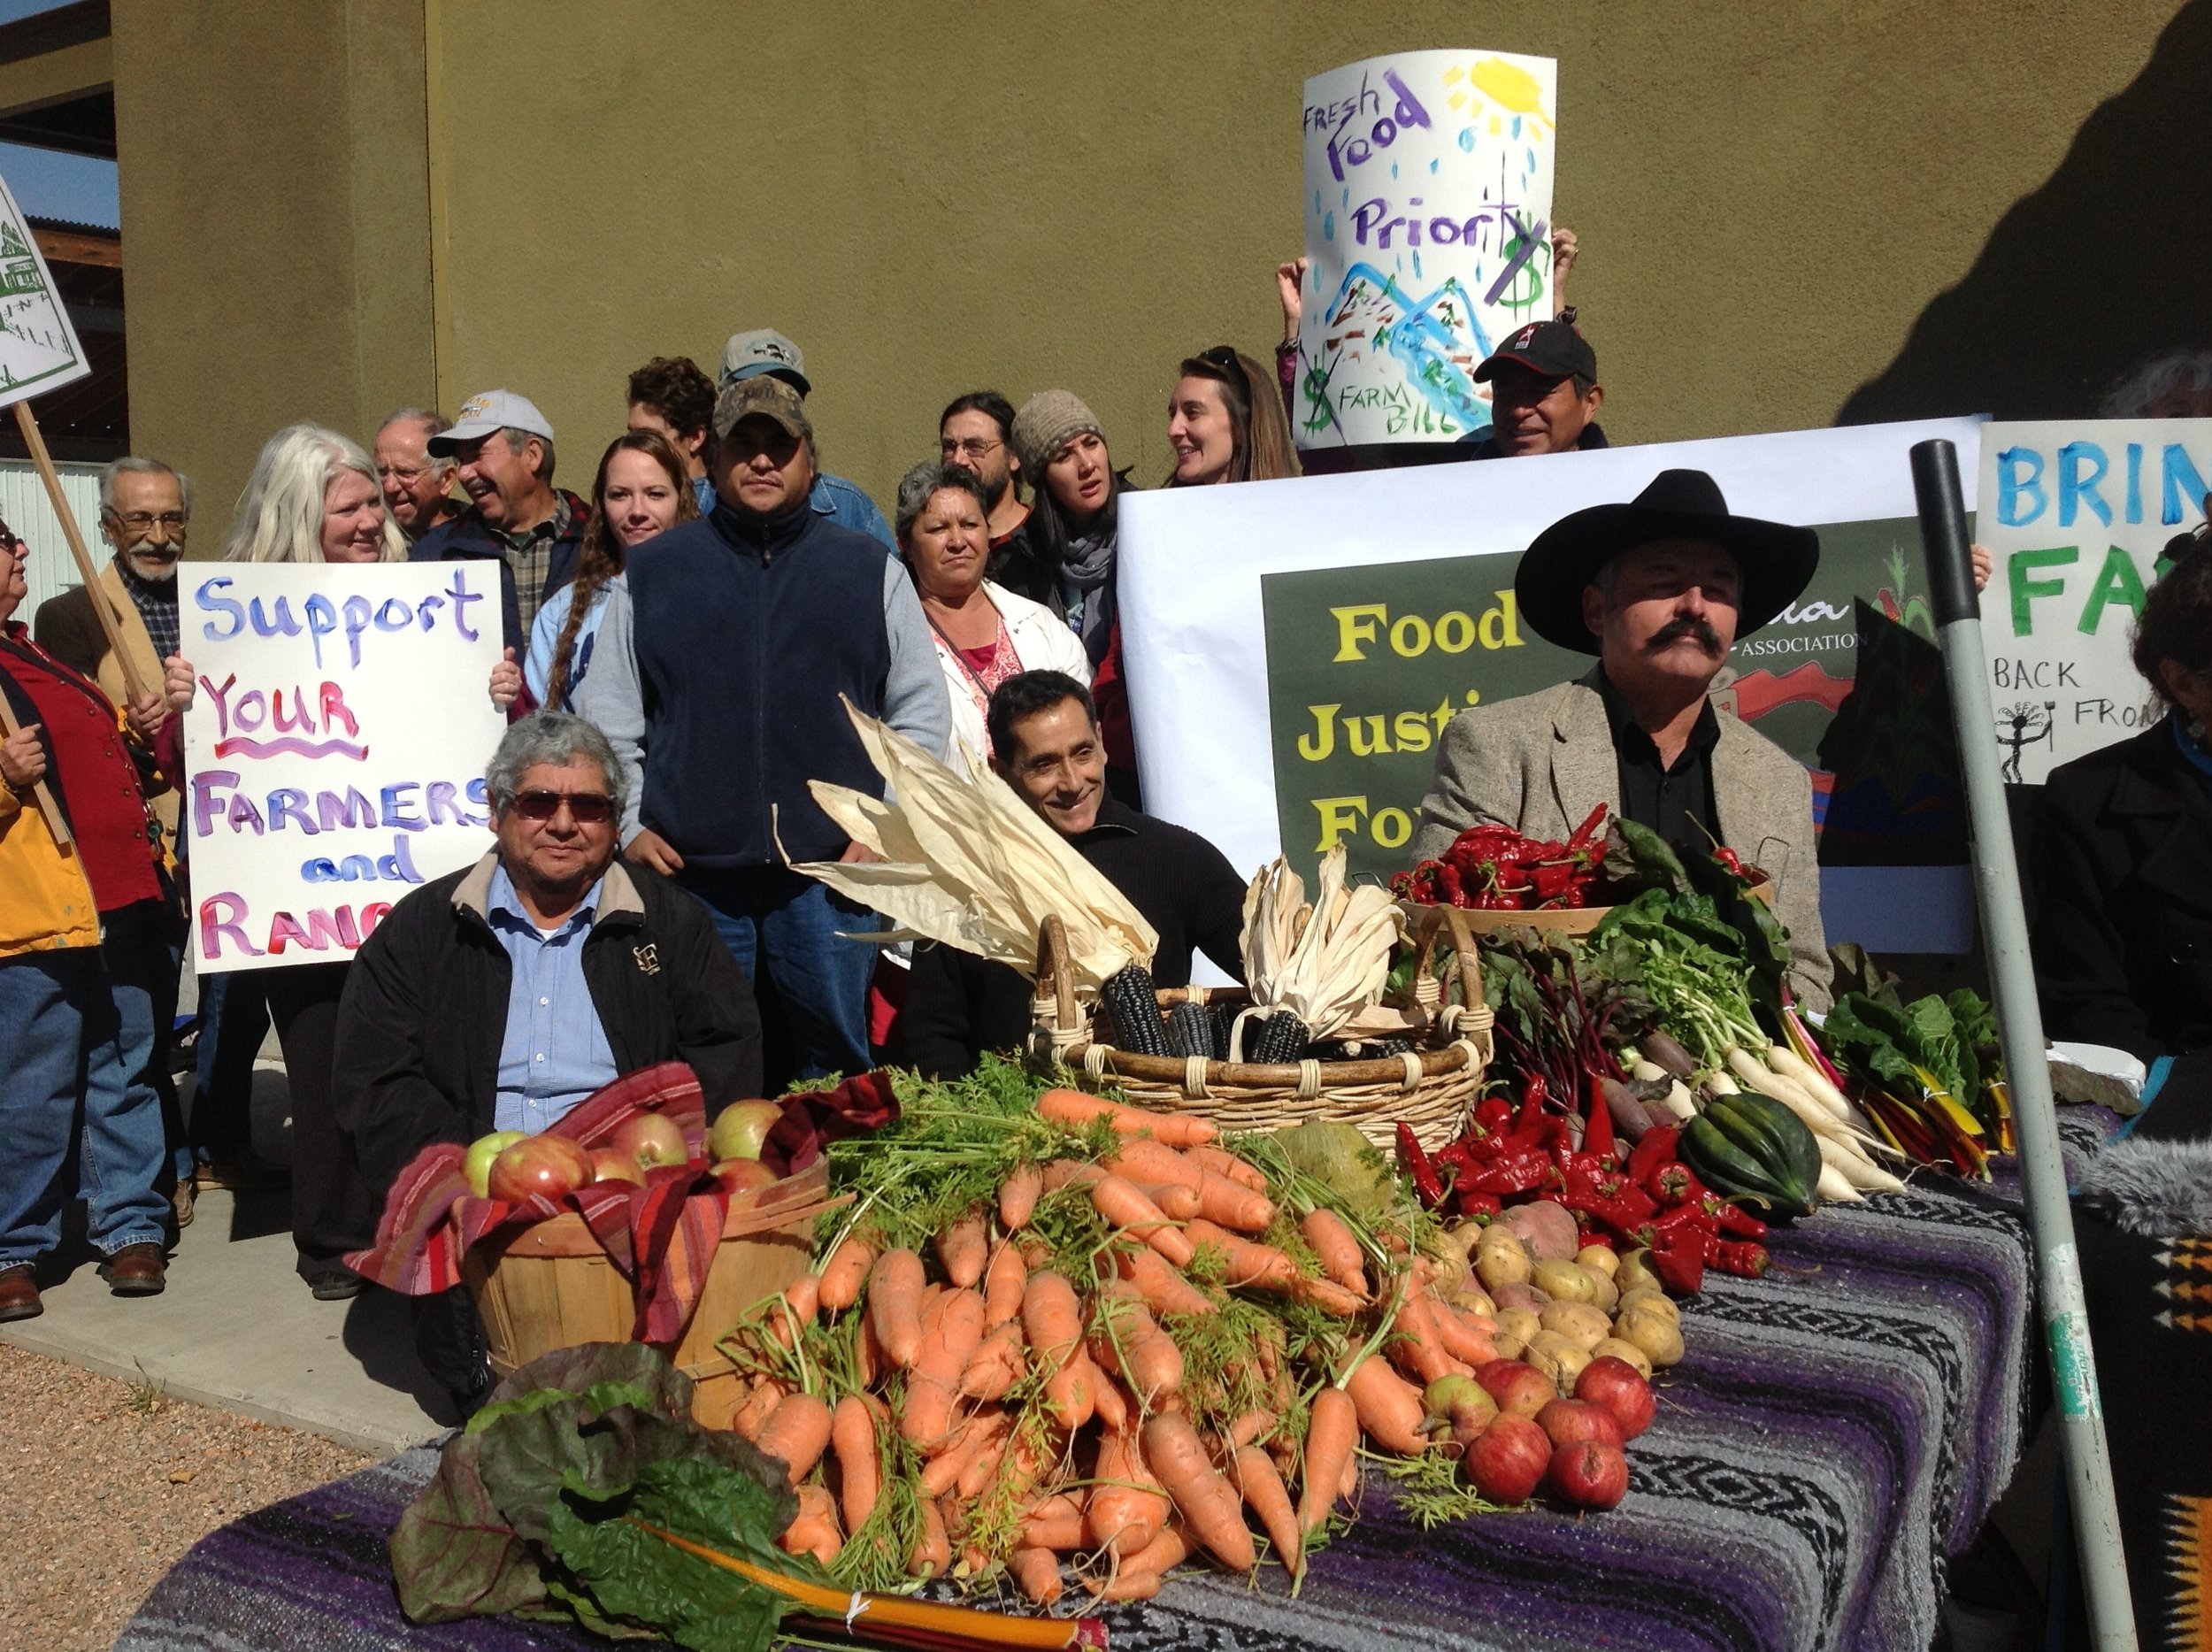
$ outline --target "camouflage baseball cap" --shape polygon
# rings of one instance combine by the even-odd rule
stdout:
[[[772,419],[792,437],[803,440],[811,438],[811,425],[798,391],[783,379],[764,373],[726,384],[718,396],[714,410],[712,426],[716,437],[726,436],[743,418],[757,414]]]

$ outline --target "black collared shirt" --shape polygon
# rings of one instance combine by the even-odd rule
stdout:
[[[1704,704],[1685,747],[1671,768],[1663,765],[1651,736],[1627,711],[1601,670],[1599,682],[1616,753],[1622,814],[1631,820],[1655,831],[1676,848],[1708,852],[1720,839],[1710,758],[1719,735],[1717,718],[1709,699]]]

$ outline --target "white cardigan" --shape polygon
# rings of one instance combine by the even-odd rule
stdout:
[[[1087,687],[1092,672],[1081,642],[1064,620],[1044,606],[986,580],[980,590],[1000,614],[1024,671],[1049,670],[1061,671]],[[976,704],[970,673],[950,644],[933,628],[939,660],[945,675],[952,709],[952,732],[956,752],[963,743],[982,762],[989,757],[989,741],[984,716]]]

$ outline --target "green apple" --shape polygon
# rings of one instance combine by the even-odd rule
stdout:
[[[717,1116],[709,1132],[709,1156],[711,1160],[759,1159],[766,1136],[783,1114],[780,1103],[764,1100],[749,1100],[733,1103]]]
[[[492,1163],[506,1148],[524,1139],[525,1132],[499,1130],[475,1140],[467,1149],[464,1163],[464,1174],[472,1193],[479,1198],[488,1196],[488,1180]]]

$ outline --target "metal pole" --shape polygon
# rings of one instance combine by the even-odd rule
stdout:
[[[1924,551],[1952,703],[1970,819],[1978,907],[2014,1111],[2026,1210],[2039,1264],[2040,1304],[2062,1425],[2062,1440],[2087,1615],[2100,1652],[2135,1652],[2138,1643],[2047,1058],[2016,857],[2001,772],[1955,447],[1946,440],[1915,444],[1910,457]]]

